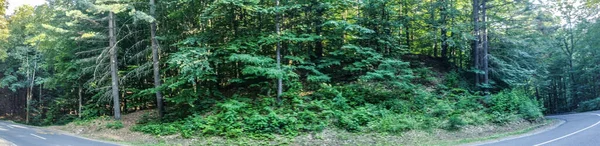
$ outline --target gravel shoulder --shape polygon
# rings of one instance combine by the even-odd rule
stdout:
[[[15,145],[14,144],[9,142],[5,140],[0,138],[0,146],[17,146]]]
[[[532,127],[528,129],[524,129],[520,131],[516,131],[511,134],[509,133],[505,134],[505,136],[492,137],[488,138],[490,139],[473,142],[462,144],[462,146],[470,146],[483,145],[493,143],[520,138],[529,136],[534,135],[548,131],[560,126],[565,123],[565,121],[560,119],[549,119],[542,123],[536,126],[532,126]]]

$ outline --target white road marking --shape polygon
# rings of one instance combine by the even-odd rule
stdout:
[[[46,140],[46,138],[33,134],[29,134],[31,135],[41,139]]]
[[[10,126],[24,129],[28,129],[28,128],[23,126],[17,125],[12,125]]]
[[[591,128],[599,124],[600,124],[600,121],[598,121],[598,122],[585,128],[579,130],[569,134],[565,135],[561,137],[556,138],[545,142],[534,145],[535,146],[540,146],[546,144],[562,139],[573,135],[586,130]],[[594,115],[600,116],[600,114],[596,114]]]
[[[0,127],[0,131],[8,131],[8,130]]]
[[[9,125],[5,125],[8,127],[12,129],[13,129],[15,128]]]

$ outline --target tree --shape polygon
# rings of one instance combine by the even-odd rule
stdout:
[[[277,80],[277,97],[278,103],[281,103],[281,98],[283,91],[283,87],[282,76],[279,76]],[[276,52],[277,68],[280,72],[281,70],[281,46],[281,41],[278,41],[276,47]],[[280,21],[282,21],[281,14],[280,15],[278,11],[276,14],[275,30],[278,37],[279,38],[281,34],[280,29],[281,26]],[[280,2],[279,0],[275,0],[277,10],[278,9],[279,9]]]
[[[473,7],[472,14],[474,24],[473,33],[476,38],[472,44],[475,75],[475,82],[478,87],[486,89],[486,93],[490,85],[489,84],[488,52],[488,47],[487,24],[486,13],[487,7],[486,9],[487,3],[486,5],[487,0],[473,0]]]
[[[158,43],[156,37],[156,20],[155,20],[151,22],[151,36],[152,52],[152,56],[154,79],[154,85],[156,89],[157,107],[160,119],[164,116],[164,112],[163,99],[161,92],[158,88],[161,86],[161,82],[159,65],[159,56]],[[153,17],[157,16],[155,14],[156,9],[155,0],[150,0],[150,15]]]
[[[112,90],[113,103],[114,113],[114,118],[118,120],[120,120],[121,114],[120,116],[120,111],[119,88],[118,63],[117,58],[117,48],[116,44],[115,27],[115,23],[114,12],[110,11],[109,14],[108,19],[109,37],[110,59],[110,69],[112,81],[111,80]]]

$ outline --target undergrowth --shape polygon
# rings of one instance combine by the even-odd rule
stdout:
[[[413,73],[395,69],[393,65],[399,62],[391,62],[386,66],[381,66],[377,72],[369,73],[361,77],[356,83],[335,85],[322,83],[315,92],[301,96],[300,91],[288,91],[283,98],[282,104],[278,104],[274,98],[266,97],[248,97],[241,95],[235,95],[230,98],[218,101],[207,109],[182,119],[170,122],[162,122],[151,117],[142,118],[131,130],[158,135],[166,135],[179,134],[184,137],[204,136],[247,137],[262,139],[269,139],[276,135],[294,136],[304,133],[321,131],[327,128],[337,128],[346,130],[350,132],[373,132],[397,134],[410,130],[420,130],[435,129],[458,130],[467,125],[477,125],[493,123],[501,124],[520,119],[525,119],[531,121],[537,121],[542,118],[542,108],[538,102],[530,97],[527,93],[519,90],[507,90],[494,95],[484,96],[464,90],[463,84],[458,73],[449,73],[443,82],[435,86],[434,92],[430,91],[422,84],[412,84],[416,80],[412,75]],[[428,79],[420,82],[428,82],[435,79]],[[406,76],[397,76],[404,73]],[[419,75],[427,73],[414,73]]]

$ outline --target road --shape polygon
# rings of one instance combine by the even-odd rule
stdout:
[[[536,134],[528,136],[496,142],[482,145],[487,146],[569,146],[596,146],[600,145],[600,111],[592,111],[594,112],[589,112],[563,115],[549,116],[547,117],[566,121],[563,124],[555,128]]]
[[[6,145],[8,141],[8,144],[14,146],[117,146],[117,145],[83,138],[79,137],[62,134],[62,133],[50,130],[8,122],[0,121],[0,145]]]

